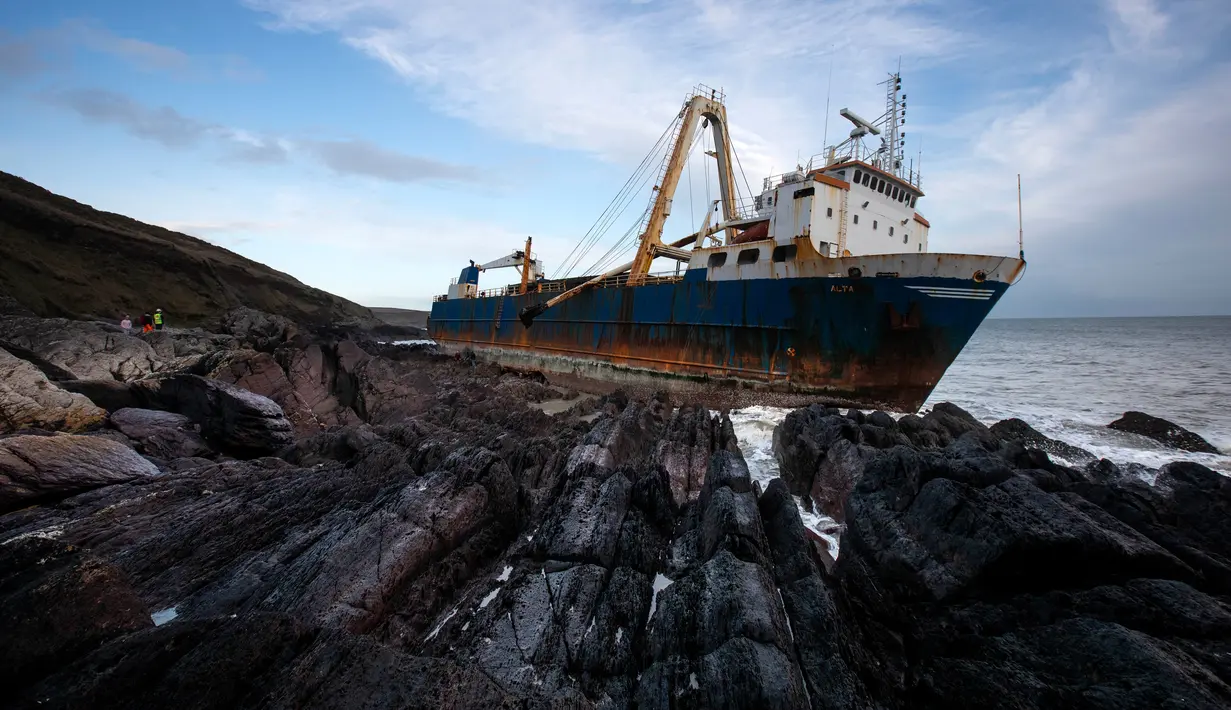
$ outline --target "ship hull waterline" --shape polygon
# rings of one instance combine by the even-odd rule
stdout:
[[[667,390],[711,407],[796,406],[814,403],[916,412],[1009,285],[1002,282],[952,278],[850,278],[818,277],[709,281],[692,270],[684,280],[668,283],[590,289],[546,312],[526,328],[516,317],[523,307],[546,300],[537,293],[439,301],[433,305],[428,333],[447,352],[472,351],[478,357],[513,369],[541,371],[549,380],[594,393],[623,388],[631,394]]]

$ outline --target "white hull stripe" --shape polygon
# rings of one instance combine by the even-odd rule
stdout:
[[[974,300],[989,300],[994,294],[993,290],[986,289],[968,289],[941,287],[907,286],[907,287],[933,297],[946,298],[954,298]]]

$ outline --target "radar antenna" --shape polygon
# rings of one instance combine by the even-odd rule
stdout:
[[[846,108],[840,109],[840,115],[853,123],[855,127],[851,132],[849,137],[852,139],[859,139],[868,134],[875,135],[880,135],[880,130],[874,125]]]

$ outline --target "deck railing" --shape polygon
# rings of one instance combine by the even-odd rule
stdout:
[[[545,281],[539,284],[530,283],[528,293],[559,293],[584,283],[583,279]],[[678,282],[683,279],[683,273],[667,272],[659,272],[645,275],[642,285],[647,285]],[[477,293],[477,298],[499,297],[520,295],[521,289],[520,284],[482,290]],[[628,272],[603,279],[592,286],[599,288],[621,287],[627,285],[630,277]],[[437,295],[433,300],[438,302],[448,300],[447,295]]]

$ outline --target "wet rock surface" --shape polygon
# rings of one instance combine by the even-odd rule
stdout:
[[[1142,435],[1175,449],[1200,453],[1220,454],[1219,450],[1199,435],[1167,420],[1137,411],[1128,411],[1121,418],[1109,423],[1108,427],[1117,430]]]
[[[0,439],[0,511],[6,511],[41,500],[65,497],[83,491],[137,479],[157,476],[158,469],[129,448],[104,438],[66,434],[46,435],[25,434]]]
[[[12,707],[118,707],[1045,708],[1227,707],[1231,695],[1231,482],[1196,463],[1170,463],[1147,482],[1107,461],[1059,466],[1025,423],[987,427],[951,404],[919,417],[809,407],[790,413],[773,437],[783,476],[763,490],[751,478],[726,415],[659,396],[639,400],[616,393],[588,405],[593,421],[566,410],[553,417],[530,405],[562,396],[532,377],[422,351],[398,352],[351,341],[291,339],[266,352],[237,345],[200,355],[192,371],[127,382],[65,382],[109,401],[107,427],[79,437],[46,433],[0,438],[0,451],[19,440],[18,466],[71,438],[126,458],[104,468],[123,477],[60,491],[0,516],[0,600],[6,634],[0,674]],[[838,558],[823,557],[801,518],[794,496],[845,522]],[[221,414],[217,398],[231,398],[250,418]]]
[[[1085,450],[1062,441],[1050,438],[1039,432],[1021,419],[1012,418],[998,422],[990,427],[990,431],[1002,440],[1017,442],[1023,446],[1037,449],[1061,458],[1073,464],[1080,465],[1094,461],[1097,457]]]

